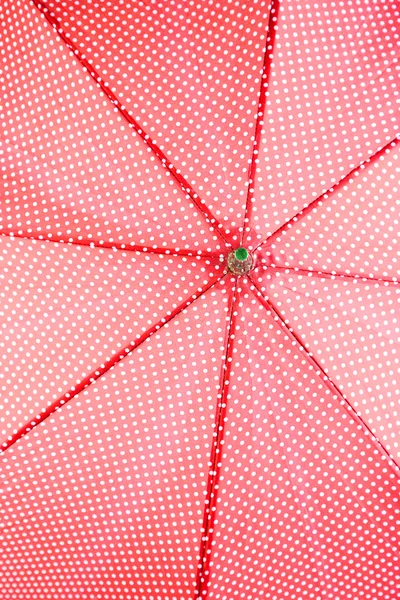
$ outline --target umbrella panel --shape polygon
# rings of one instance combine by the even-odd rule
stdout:
[[[9,50],[1,55],[3,99],[0,116],[0,140],[4,149],[1,159],[4,171],[0,184],[2,198],[0,232],[34,238],[68,241],[96,245],[118,247],[158,248],[168,250],[185,249],[195,254],[198,250],[214,252],[221,250],[221,239],[189,199],[187,193],[165,168],[140,135],[136,133],[82,66],[72,51],[68,49],[31,1],[6,2],[1,5],[3,27],[0,32],[0,43]],[[15,19],[13,14],[19,14],[21,18]]]
[[[239,597],[248,599],[315,598],[385,598],[393,600],[398,597],[399,557],[398,524],[400,509],[397,490],[398,475],[381,449],[343,401],[328,387],[325,379],[266,302],[262,305],[253,286],[244,280],[239,286],[236,308],[237,314],[228,399],[228,406],[215,522],[210,537],[210,559],[203,576],[210,586],[207,597],[215,599]]]
[[[174,600],[193,597],[206,489],[208,465],[215,413],[220,386],[220,366],[226,347],[226,325],[232,292],[230,283],[223,280],[163,327],[94,383],[7,450],[1,457],[2,520],[3,524],[1,541],[2,579],[0,598],[16,597],[26,600],[41,598],[101,598],[133,600],[137,598]]]
[[[268,85],[257,157],[245,244],[254,248],[315,199],[319,197],[356,167],[396,137],[398,133],[399,110],[398,7],[397,2],[348,2],[341,4],[300,0],[295,2],[283,1],[274,3],[276,17],[273,29],[273,45],[268,54]]]
[[[98,370],[99,366],[116,359],[124,348],[131,349],[142,337],[181,305],[193,300],[193,296],[219,278],[222,271],[219,259],[203,259],[111,250],[10,238],[3,236],[0,240],[0,260],[3,266],[0,278],[2,282],[0,323],[3,333],[0,343],[0,355],[3,366],[0,376],[0,386],[2,402],[1,421],[1,442],[5,442],[21,428],[61,399],[69,399],[80,382]]]
[[[90,2],[80,9],[73,1],[45,1],[37,0],[37,4],[96,73],[97,77],[126,109],[127,113],[160,148],[171,163],[179,167],[180,171],[225,228],[230,241],[238,241],[238,232],[243,223],[248,185],[248,165],[251,158],[262,68],[269,14],[269,1],[261,0],[223,5],[215,1],[172,4],[168,0],[146,3],[126,1],[123,6],[116,0],[103,1],[100,11]]]
[[[265,269],[257,277],[257,281],[265,295],[269,297],[285,321],[300,337],[305,347],[313,356],[385,447],[395,457],[399,456],[398,428],[399,424],[398,410],[400,389],[399,372],[400,330],[398,317],[400,308],[400,287],[395,283],[379,283],[375,281],[348,279],[341,277],[312,277],[291,271],[278,273],[273,269]]]
[[[370,160],[354,171],[306,211],[260,246],[257,255],[262,264],[288,267],[325,272],[331,272],[353,276],[373,278],[380,280],[398,280],[400,276],[399,253],[399,224],[398,209],[400,190],[398,182],[399,140],[395,140]]]

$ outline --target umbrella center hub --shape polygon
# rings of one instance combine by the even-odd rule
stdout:
[[[236,275],[244,275],[248,273],[252,268],[253,264],[253,259],[251,253],[245,247],[240,247],[230,253],[227,258],[227,264],[229,271]]]

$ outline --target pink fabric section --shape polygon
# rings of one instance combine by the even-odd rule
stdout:
[[[269,83],[249,228],[245,243],[254,247],[369,157],[395,137],[398,131],[400,75],[398,56],[398,5],[394,2],[347,2],[340,5],[330,2],[300,0],[295,2],[280,1]]]
[[[264,264],[357,275],[361,277],[380,278],[398,280],[400,276],[399,200],[400,193],[399,178],[399,157],[400,141],[395,141],[374,159],[359,169],[344,183],[325,195],[313,209],[302,215],[276,238],[260,247],[258,256]]]
[[[24,600],[63,597],[131,599],[137,597],[149,600],[161,595],[166,600],[193,597],[210,448],[216,403],[220,385],[220,366],[225,348],[226,321],[230,295],[229,288],[221,282],[144,343],[94,384],[19,441],[1,456],[2,520],[1,554],[2,568],[1,599],[16,597]]]
[[[400,286],[395,284],[372,282],[365,282],[337,277],[333,278],[297,275],[294,271],[278,273],[266,270],[256,278],[265,293],[277,307],[285,320],[301,338],[307,348],[326,371],[365,422],[381,442],[396,458],[400,457],[400,443],[398,433],[400,422],[400,373],[399,369],[400,333],[399,317],[400,311]]]
[[[0,185],[2,200],[0,218],[0,232],[54,240],[92,242],[99,245],[111,243],[159,247],[219,250],[221,241],[171,175],[167,172],[142,139],[127,123],[72,53],[66,47],[30,0],[18,2],[23,20],[3,18],[0,39],[7,51],[1,55],[3,101],[0,111],[0,140],[3,151],[0,161],[4,170]],[[1,8],[18,14],[18,7],[7,0]]]
[[[186,178],[228,231],[236,236],[243,221],[247,190],[249,164],[252,152],[270,3],[266,0],[255,0],[240,4],[229,2],[224,6],[214,1],[172,5],[169,0],[147,3],[125,2],[122,10],[118,0],[106,0],[98,11],[96,3],[88,2],[81,11],[73,1],[40,0],[40,6],[58,20],[65,32],[132,116]]]
[[[29,240],[12,239],[0,235],[0,261],[2,268],[0,275],[0,325],[2,332],[0,343],[0,385],[2,409],[0,415],[2,441],[43,410],[101,364],[138,337],[199,288],[218,278],[222,270],[219,260],[203,259],[117,251]]]
[[[373,598],[383,597],[394,600],[398,597],[399,547],[396,523],[399,517],[397,476],[370,438],[329,388],[298,346],[271,312],[267,311],[244,283],[241,290],[228,401],[228,409],[211,564],[211,579],[207,599],[240,598],[248,600],[287,598],[298,600],[306,598],[363,598],[366,588]]]

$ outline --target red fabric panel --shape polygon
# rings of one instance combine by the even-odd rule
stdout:
[[[0,458],[2,536],[0,540],[2,572],[1,598],[18,598],[22,600],[66,598],[129,600],[138,597],[149,600],[162,596],[166,600],[193,597],[207,478],[209,451],[220,384],[220,366],[225,349],[226,323],[231,289],[222,283],[204,295],[91,386],[6,451]]]
[[[278,236],[260,247],[258,255],[264,264],[340,273],[373,278],[400,279],[399,242],[399,149],[400,141],[391,144],[373,160],[352,174],[343,184],[336,187],[310,210],[293,222]]]
[[[399,318],[400,310],[400,286],[395,284],[361,281],[354,279],[303,276],[292,271],[284,273],[265,270],[257,278],[261,288],[277,307],[285,320],[301,339],[306,347],[314,356],[385,447],[396,457],[400,457],[400,443],[398,432],[400,421],[400,372],[399,368],[400,332]]]
[[[301,0],[294,2],[284,0],[276,4],[279,11],[277,20],[267,96],[249,227],[246,244],[255,246],[345,176],[354,168],[374,154],[398,134],[400,73],[398,59],[398,3],[381,0],[343,3]]]
[[[122,7],[118,0],[106,0],[99,10],[97,2],[87,2],[81,9],[72,1],[38,0],[39,5],[57,20],[65,34],[94,68],[102,80],[146,133],[155,141],[171,162],[176,166],[223,225],[238,240],[238,231],[243,222],[247,191],[249,164],[252,152],[270,3],[265,0],[238,3],[231,0],[223,5],[216,1],[172,4],[169,0],[142,3],[127,1]]]
[[[302,600],[306,598],[346,599],[383,598],[394,600],[398,597],[399,561],[398,521],[400,513],[398,476],[364,429],[354,419],[344,403],[334,394],[284,326],[263,306],[244,282],[240,296],[228,401],[228,408],[215,527],[213,535],[208,599],[242,598],[248,600],[287,598]]]
[[[75,386],[89,374],[148,330],[170,311],[190,297],[196,291],[218,277],[222,270],[219,260],[111,250],[10,238],[0,235],[0,306],[0,325],[1,329],[0,352],[1,442]]]
[[[220,248],[220,237],[213,231],[175,180],[165,169],[140,136],[133,130],[44,18],[30,0],[7,2],[1,4],[4,16],[0,30],[0,42],[8,51],[0,55],[3,102],[0,111],[0,140],[3,152],[0,159],[4,171],[0,184],[0,190],[3,200],[1,207],[0,231],[45,239],[105,244],[154,246],[174,249],[215,250]]]

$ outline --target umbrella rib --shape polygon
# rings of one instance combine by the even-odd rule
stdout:
[[[96,381],[142,344],[151,336],[162,328],[168,323],[220,281],[224,277],[220,275],[192,294],[185,300],[149,328],[138,338],[119,351],[93,371],[54,402],[41,413],[37,415],[26,423],[14,434],[1,444],[0,449],[0,453],[8,449],[21,438],[32,430],[68,402]]]
[[[222,452],[226,418],[230,376],[232,361],[232,356],[233,340],[231,336],[235,329],[236,319],[235,307],[237,296],[237,277],[236,279],[233,291],[231,308],[229,318],[229,325],[227,337],[225,358],[221,373],[220,388],[219,394],[220,398],[220,402],[217,406],[215,420],[215,426],[210,457],[210,468],[208,476],[207,490],[205,504],[202,532],[202,538],[199,555],[200,555],[196,581],[196,598],[204,598],[204,592],[207,588],[210,576],[209,567],[211,556],[211,548],[216,510],[216,506],[221,466]]]
[[[254,185],[259,153],[263,123],[263,118],[267,100],[267,94],[269,79],[273,57],[272,53],[274,46],[276,30],[276,24],[279,12],[279,0],[272,0],[268,21],[264,59],[261,78],[259,100],[258,109],[255,127],[253,149],[248,172],[248,187],[241,239],[241,246],[244,242],[246,224],[249,220],[251,215],[252,199],[252,195],[254,191]]]
[[[299,335],[288,325],[278,307],[268,298],[266,298],[252,277],[249,277],[255,289],[250,288],[255,296],[265,308],[273,313],[280,324],[290,338],[304,351],[304,355],[317,372],[332,393],[342,401],[351,417],[367,432],[378,448],[382,452],[386,455],[388,462],[398,477],[400,472],[400,466],[374,433],[369,426],[356,411],[337,385],[331,378],[319,362],[307,348]]]
[[[85,57],[71,39],[68,37],[57,18],[53,15],[48,7],[40,0],[32,0],[36,7],[41,12],[63,41],[100,87],[120,113],[130,125],[149,147],[160,161],[164,168],[168,170],[191,200],[207,222],[209,222],[228,247],[231,246],[223,227],[199,196],[192,186],[174,165],[134,118],[130,114],[123,104],[106,84],[101,75]]]
[[[141,252],[147,254],[151,253],[158,254],[163,254],[173,256],[189,256],[199,257],[216,258],[221,256],[221,252],[209,252],[201,250],[183,249],[178,249],[163,247],[140,245],[135,244],[107,242],[97,243],[91,240],[67,241],[48,238],[43,238],[9,232],[4,232],[0,231],[0,235],[5,237],[14,238],[44,242],[63,244],[71,246],[81,246],[93,248],[100,248],[116,250],[120,250],[126,252]]]
[[[337,271],[332,272],[320,270],[316,270],[304,268],[272,265],[264,265],[260,264],[255,267],[255,269],[261,268],[262,269],[269,269],[281,272],[292,272],[296,274],[308,276],[313,276],[325,279],[330,278],[341,278],[359,282],[362,283],[366,283],[373,282],[399,285],[399,280],[386,278],[372,277],[365,274],[357,273],[348,273]]]
[[[397,136],[394,138],[368,158],[362,161],[359,165],[355,167],[346,175],[327,190],[321,194],[309,204],[298,212],[285,223],[272,233],[263,241],[256,246],[253,251],[254,252],[262,246],[269,245],[278,237],[287,230],[291,228],[293,224],[297,224],[314,209],[317,205],[321,205],[324,201],[330,198],[333,193],[347,184],[352,177],[356,174],[358,170],[362,169],[385,154],[390,147],[394,147],[396,144],[400,144],[400,138]]]

